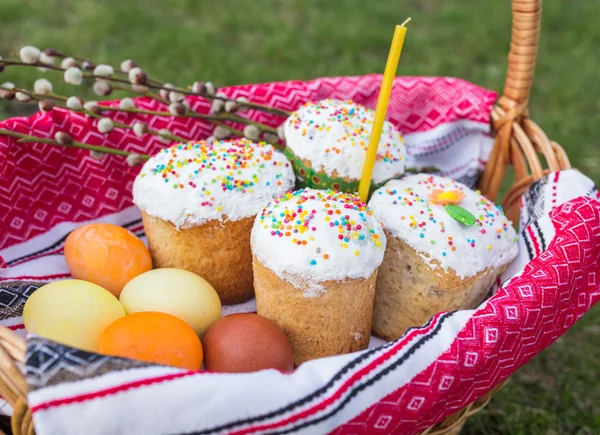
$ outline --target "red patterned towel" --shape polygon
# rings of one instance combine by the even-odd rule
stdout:
[[[270,371],[239,375],[193,372],[93,354],[58,345],[36,337],[29,337],[26,371],[30,390],[29,401],[38,434],[180,434],[267,433],[412,434],[420,431],[483,395],[560,336],[600,298],[600,202],[593,182],[574,170],[551,174],[534,185],[522,199],[520,253],[494,294],[477,309],[438,314],[422,327],[408,331],[400,340],[386,344],[373,338],[367,351],[305,363],[291,375]],[[83,151],[38,144],[21,144],[0,136],[0,212],[3,217],[0,238],[0,318],[4,325],[24,335],[21,314],[25,299],[47,281],[70,277],[61,251],[67,234],[83,222],[100,221],[121,224],[144,238],[138,210],[131,206],[131,185],[140,168],[129,168],[121,157],[107,157],[97,161]],[[490,152],[489,113],[496,94],[455,78],[396,78],[387,117],[403,132],[409,148],[408,167],[437,166],[445,174],[473,186]],[[293,110],[308,99],[344,98],[375,108],[381,77],[374,75],[223,88],[225,94]],[[37,135],[51,136],[57,130],[68,131],[77,140],[151,154],[164,146],[157,141],[144,142],[131,133],[115,130],[106,137],[96,131],[96,121],[57,110],[50,114],[1,121],[0,127]],[[196,120],[138,116],[156,129],[165,128],[190,140],[208,137],[212,126]],[[284,119],[250,111],[249,116],[276,127]],[[188,99],[195,110],[207,113],[210,105],[202,99]],[[253,310],[253,302],[227,308],[224,313]],[[142,108],[161,109],[159,102],[142,99],[137,102]],[[128,124],[135,116],[120,114],[115,118]]]

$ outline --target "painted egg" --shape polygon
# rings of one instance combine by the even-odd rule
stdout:
[[[195,331],[184,321],[169,314],[157,312],[141,312],[125,316],[117,320],[107,327],[100,337],[98,349],[99,353],[144,361],[157,364],[171,366],[193,370],[198,370],[202,367],[203,352],[201,342]]]
[[[50,283],[43,286],[33,293],[26,302],[23,311],[24,324],[27,331],[69,346],[93,352],[97,351],[99,338],[105,328],[117,319],[125,316],[125,311],[115,296],[103,288],[95,284],[79,280],[65,280]]]
[[[143,242],[132,233],[124,228],[117,225],[102,223],[95,223],[80,227],[70,233],[66,240],[64,252],[66,262],[69,269],[74,278],[91,282],[100,285],[118,297],[123,288],[131,279],[152,268],[152,262],[150,254]]]
[[[215,289],[203,278],[191,272],[185,270],[172,268],[160,268],[143,273],[130,281],[123,290],[120,296],[120,300],[127,314],[145,311],[157,311],[167,313],[176,316],[188,323],[196,332],[200,336],[205,332],[207,328],[221,316],[221,302]]]
[[[294,366],[292,347],[286,335],[280,327],[270,320],[257,314],[249,313],[242,313],[228,315],[217,320],[207,331],[204,337],[203,343],[205,355],[205,368],[210,371],[234,373],[249,372],[272,368],[287,372],[292,371]]]

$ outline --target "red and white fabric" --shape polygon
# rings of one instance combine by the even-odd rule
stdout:
[[[481,396],[558,338],[600,299],[600,202],[593,182],[575,170],[553,173],[536,183],[523,198],[520,228],[520,254],[489,299],[476,309],[437,314],[422,328],[414,328],[397,341],[386,343],[373,338],[367,351],[307,362],[291,374],[268,371],[239,375],[193,372],[87,353],[29,335],[26,370],[30,405],[38,434],[182,434],[329,433],[340,434],[416,434]],[[85,222],[100,221],[121,224],[145,239],[138,212],[131,204],[131,185],[139,168],[129,168],[121,157],[108,157],[96,161],[83,151],[40,144],[23,144],[0,136],[0,212],[2,216],[0,239],[0,321],[11,329],[25,335],[20,315],[26,297],[46,282],[70,277],[61,251],[68,232]],[[395,80],[388,117],[403,132],[409,148],[409,167],[437,166],[444,173],[473,186],[490,152],[489,115],[496,94],[455,78],[402,78]],[[381,76],[370,75],[223,88],[225,94],[292,110],[309,99],[344,98],[375,108]],[[0,121],[0,127],[47,137],[60,130],[70,132],[77,140],[147,153],[157,152],[164,144],[139,139],[129,132],[113,131],[107,137],[97,133],[95,121],[56,110],[51,114]],[[195,120],[138,116],[156,129],[165,128],[190,140],[209,136],[211,125]],[[284,119],[251,111],[251,117],[276,126]],[[188,100],[196,111],[208,112],[209,104],[202,99]],[[253,303],[229,307],[223,313],[254,310]],[[160,103],[140,98],[139,106],[160,110]],[[119,114],[115,118],[130,123],[134,116]]]

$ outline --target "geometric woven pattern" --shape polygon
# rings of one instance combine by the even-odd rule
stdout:
[[[600,203],[590,198],[580,198],[557,209],[552,216],[558,234],[545,252],[528,264],[524,273],[513,280],[482,306],[456,338],[452,346],[431,365],[424,370],[408,385],[395,391],[334,433],[338,435],[356,433],[406,434],[421,431],[473,401],[504,380],[543,349],[552,343],[600,299],[600,293],[597,280],[600,276]]]
[[[38,338],[28,340],[27,379],[31,386],[29,399],[37,425],[67,434],[85,432],[91,435],[98,432],[91,421],[80,420],[81,427],[71,423],[78,407],[93,401],[100,418],[112,418],[125,427],[143,427],[144,433],[250,434],[255,433],[415,434],[465,406],[501,382],[555,340],[600,299],[598,277],[600,273],[600,201],[582,195],[588,190],[572,183],[573,179],[565,176],[566,183],[555,182],[546,184],[581,195],[553,209],[550,215],[551,233],[542,219],[531,223],[539,226],[535,237],[546,240],[537,253],[520,252],[519,261],[525,261],[522,274],[505,280],[502,287],[476,310],[439,314],[421,328],[413,328],[400,340],[356,354],[312,362],[313,369],[299,370],[290,375],[264,374],[265,379],[252,387],[252,375],[221,375],[218,380],[183,371],[157,371],[150,365],[96,355],[47,342]],[[153,422],[152,429],[147,428],[137,413],[150,405],[153,414],[143,418]],[[205,403],[197,419],[190,419],[189,403]],[[231,403],[230,408],[210,408],[209,403]],[[309,375],[317,369],[325,374],[314,378]],[[235,403],[241,397],[251,408]],[[169,421],[168,429],[161,425],[165,419]]]
[[[67,233],[56,239],[49,240],[33,252],[28,252],[27,254],[15,257],[6,263],[6,267],[13,267],[45,256],[63,254],[64,252],[64,244],[69,233]],[[145,232],[141,223],[141,219],[137,219],[124,223],[121,226],[135,234],[136,236],[141,238],[145,236]]]
[[[146,367],[151,364],[127,359],[113,358],[72,348],[48,341],[38,337],[31,337],[28,341],[26,363],[26,379],[31,392],[40,387],[50,386],[67,382],[73,382],[84,379],[89,379],[106,373],[129,369],[135,367]]]
[[[21,316],[25,302],[33,292],[46,283],[42,282],[14,281],[0,281],[0,320],[2,320]]]
[[[121,210],[131,204],[131,187],[139,168],[129,168],[123,158],[107,156],[99,160],[92,158],[87,151],[43,144],[17,143],[15,139],[0,136],[0,214],[3,218],[3,229],[0,233],[0,250],[43,233],[60,222],[90,220]],[[423,150],[453,152],[447,147],[463,143],[459,141],[465,135],[482,135],[488,130],[490,108],[496,97],[495,93],[458,79],[438,78],[400,77],[395,79],[387,117],[406,135],[410,151],[410,134],[426,132],[438,126],[459,122],[471,123],[469,127],[461,126],[461,136],[432,145],[427,137],[424,141]],[[368,107],[375,108],[382,75],[367,76],[327,78],[304,82],[297,81],[228,87],[219,90],[230,97],[247,97],[254,102],[293,111],[306,101],[327,98],[351,99]],[[97,120],[56,109],[49,113],[39,113],[30,118],[15,118],[0,122],[0,128],[43,137],[53,137],[56,131],[68,131],[75,139],[89,144],[103,145],[152,155],[166,145],[153,136],[137,137],[131,130],[115,129],[105,136],[97,131]],[[197,118],[177,118],[113,112],[112,116],[118,121],[129,124],[136,120],[146,121],[153,130],[166,129],[186,139],[201,139],[209,136],[215,126]],[[446,170],[459,178],[475,169],[481,169],[480,155],[482,151],[475,149],[473,153]],[[282,123],[285,118],[250,110],[243,115],[275,127]],[[156,101],[146,98],[139,98],[135,100],[141,109],[166,111],[167,107]],[[197,113],[209,113],[210,103],[201,98],[188,97],[188,102]],[[481,140],[471,139],[474,149]],[[419,143],[413,143],[415,148],[420,149]]]
[[[122,433],[169,434],[182,433],[213,434],[294,433],[317,434],[415,434],[479,398],[558,338],[600,299],[600,204],[593,182],[574,170],[550,174],[524,196],[519,255],[495,292],[478,309],[436,314],[426,325],[409,330],[401,339],[349,355],[311,361],[289,375],[273,371],[234,375],[187,371],[89,353],[34,337],[28,337],[27,364],[28,399],[38,433],[85,434]],[[117,223],[144,237],[138,213],[131,205],[131,186],[139,168],[128,168],[124,160],[113,156],[94,161],[86,151],[35,144],[22,144],[0,137],[0,213],[5,216],[0,244],[0,322],[22,332],[22,307],[27,297],[45,282],[70,277],[62,255],[65,238],[80,221],[101,219]],[[439,165],[443,173],[474,184],[489,153],[489,113],[496,94],[457,79],[396,77],[387,117],[402,131],[408,143],[408,165]],[[376,105],[381,75],[238,86],[221,90],[228,95],[293,110],[305,101],[327,98],[351,99],[372,109]],[[146,153],[154,153],[165,145],[116,130],[105,136],[97,133],[95,121],[58,110],[48,114],[3,121],[0,127],[51,137],[58,130],[68,131],[78,140]],[[197,120],[139,116],[155,129],[166,128],[181,136],[195,139],[209,136],[212,126]],[[267,114],[249,111],[251,117],[276,127],[283,119]],[[206,113],[210,106],[205,100],[189,98],[194,110]],[[137,105],[150,110],[164,110],[157,102],[141,98]],[[132,115],[116,114],[118,121],[131,123]]]
[[[531,222],[539,219],[543,214],[546,207],[545,188],[548,182],[548,177],[544,177],[533,184],[527,192],[523,196],[523,202],[528,205],[523,212],[521,218],[521,228],[527,227]]]

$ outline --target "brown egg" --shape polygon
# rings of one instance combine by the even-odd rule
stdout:
[[[278,325],[268,319],[257,314],[249,313],[241,313],[226,316],[219,319],[206,331],[203,342],[205,370],[232,373],[253,372],[263,369],[274,368],[284,372],[293,371],[293,350],[288,338]]]

